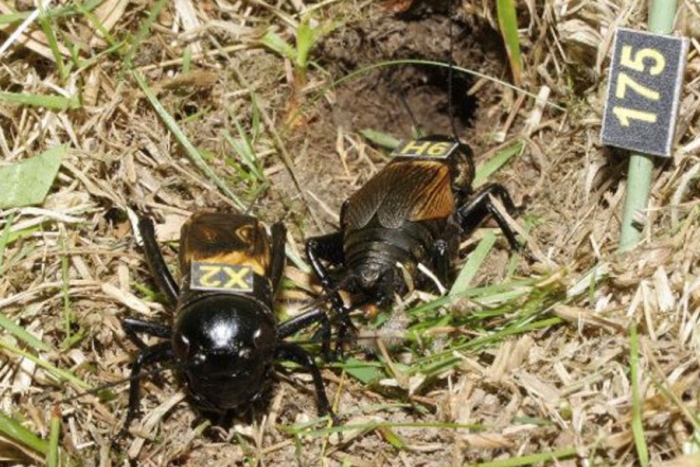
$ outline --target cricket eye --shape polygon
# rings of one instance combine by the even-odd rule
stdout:
[[[270,327],[264,326],[257,329],[253,337],[253,342],[257,350],[266,347],[270,347],[274,345],[274,333]]]
[[[173,344],[174,350],[177,356],[181,358],[187,358],[190,352],[190,343],[188,338],[182,334],[176,334]]]

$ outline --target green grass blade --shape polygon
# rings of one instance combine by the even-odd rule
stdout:
[[[104,2],[106,0],[91,0],[86,3],[81,5],[60,6],[46,11],[46,17],[53,18],[68,17],[80,12],[83,10],[88,11],[92,11]],[[26,12],[10,13],[8,14],[0,15],[0,25],[17,23],[23,21],[31,15],[34,11],[28,11]]]
[[[269,49],[293,62],[296,62],[297,54],[295,48],[288,43],[272,30],[268,30],[261,40],[261,44]]]
[[[144,78],[137,70],[133,70],[132,75],[139,85],[149,101],[166,126],[173,134],[180,144],[184,147],[186,152],[190,159],[225,195],[231,199],[238,208],[245,210],[246,206],[233,192],[226,184],[206,163],[197,149],[182,131],[173,117],[169,114],[149,87]]]
[[[0,236],[0,271],[2,271],[2,267],[4,260],[4,252],[7,245],[9,241],[11,230],[14,220],[15,213],[11,212],[6,218],[6,223],[2,233]]]
[[[59,439],[61,428],[61,413],[58,408],[54,407],[52,411],[50,426],[49,440],[47,456],[47,467],[59,467]]]
[[[72,110],[81,108],[81,104],[78,98],[68,98],[61,96],[54,96],[22,93],[0,92],[0,100],[8,103],[41,107],[48,109],[60,111],[67,110]]]
[[[15,13],[0,15],[0,25],[8,24],[19,23],[23,21],[28,17],[30,13]]]
[[[464,464],[468,466],[489,467],[516,467],[532,465],[536,464],[541,465],[545,464],[550,465],[550,462],[555,460],[568,458],[576,456],[578,450],[574,447],[571,447],[555,451],[540,453],[525,456],[475,464]]]
[[[393,430],[389,427],[381,427],[377,429],[382,435],[383,438],[392,445],[395,449],[400,450],[404,449],[408,444],[404,439]]]
[[[48,443],[29,430],[23,427],[21,423],[0,411],[0,432],[10,439],[19,443],[43,455],[46,455],[48,450]]]
[[[133,57],[141,44],[150,32],[152,26],[157,19],[159,14],[168,2],[168,0],[159,0],[151,9],[147,18],[143,23],[134,37],[130,47],[124,58],[125,63],[129,66],[131,66]]]
[[[265,176],[258,160],[252,140],[252,136],[248,135],[248,134],[240,123],[238,119],[234,117],[233,120],[235,126],[239,134],[239,139],[235,140],[228,135],[227,139],[236,152],[238,153],[246,167],[251,171],[260,182],[265,182]]]
[[[184,48],[183,52],[182,65],[182,73],[189,73],[192,69],[192,47],[188,45]]]
[[[481,266],[486,257],[495,244],[497,238],[495,232],[488,232],[469,256],[469,258],[456,279],[449,293],[450,297],[466,292],[473,279]]]
[[[364,384],[369,384],[377,381],[382,378],[386,378],[387,374],[383,370],[383,365],[377,362],[369,362],[350,357],[336,366],[340,368],[352,377]]]
[[[371,142],[385,148],[390,149],[395,149],[399,144],[401,141],[389,134],[370,129],[363,129],[359,131],[360,134]]]
[[[310,274],[311,272],[311,268],[299,254],[296,250],[287,246],[285,253],[288,260],[296,267],[305,273]]]
[[[530,293],[531,288],[537,281],[533,279],[531,280],[521,280],[475,288],[467,288],[447,295],[416,306],[406,311],[406,314],[418,318],[432,312],[441,306],[445,306],[457,299],[462,297],[471,298],[482,304],[496,304],[519,298]]]
[[[11,165],[0,168],[0,209],[26,206],[40,204],[46,197],[55,179],[64,157],[68,149],[68,145],[62,145],[50,149],[41,154]]]
[[[406,311],[407,315],[419,317],[427,314],[432,312],[438,308],[442,306],[446,305],[452,302],[455,297],[447,295],[448,296],[443,296],[425,303],[420,304]]]
[[[527,333],[541,329],[551,327],[563,323],[564,319],[557,317],[554,317],[528,323],[508,327],[488,335],[467,341],[467,342],[455,345],[448,349],[434,354],[419,358],[414,363],[407,373],[410,375],[421,372],[433,372],[435,367],[443,368],[447,365],[459,362],[459,358],[454,356],[455,351],[477,350],[487,346],[511,336]]]
[[[302,20],[296,30],[296,47],[297,51],[296,60],[296,66],[305,70],[310,63],[309,59],[310,53],[314,46],[325,36],[332,32],[339,25],[332,21],[324,21],[313,24],[312,20],[312,16],[307,14]]]
[[[37,351],[49,352],[52,348],[34,335],[13,321],[8,317],[0,312],[0,327],[6,330],[10,334],[14,336],[21,341],[25,342],[30,347]]]
[[[632,429],[633,437],[639,460],[641,466],[645,467],[649,465],[649,457],[648,448],[645,440],[644,433],[642,409],[643,402],[640,398],[639,389],[639,342],[636,324],[632,324],[630,331],[630,371],[632,387]]]
[[[515,143],[497,151],[494,156],[488,159],[485,164],[478,168],[472,185],[475,189],[480,186],[494,173],[509,161],[512,157],[521,155],[525,148],[525,141],[516,141]]]
[[[40,226],[33,226],[14,232],[10,232],[6,245],[10,245],[17,241],[30,236],[35,233],[42,230]],[[20,260],[28,255],[30,251],[34,249],[32,246],[27,245],[22,248],[21,251],[12,257],[10,262],[3,261],[2,269],[0,269],[0,275],[4,274],[12,265],[15,262]]]
[[[84,5],[78,4],[75,5],[76,10],[85,17],[87,21],[101,36],[109,45],[110,49],[114,50],[118,44],[114,37],[110,33],[104,26],[100,20],[94,15],[91,10]]]
[[[56,65],[59,75],[64,83],[68,77],[68,73],[59,46],[55,33],[56,28],[51,18],[46,15],[46,12],[43,7],[43,2],[38,2],[39,7],[42,11],[38,18],[39,23],[46,37]]]
[[[318,34],[315,29],[311,27],[309,15],[300,22],[296,32],[296,39],[297,53],[295,63],[296,66],[302,69],[306,69],[308,64],[308,58],[310,52],[318,38]]]
[[[100,51],[100,53],[94,55],[87,59],[83,60],[81,58],[79,67],[77,71],[81,71],[86,69],[101,61],[106,57],[123,47],[124,42],[118,42],[106,49]]]
[[[510,62],[514,83],[518,84],[522,83],[523,65],[520,49],[517,19],[515,7],[513,0],[497,0],[496,6],[499,24],[506,48],[507,53]]]
[[[69,382],[82,389],[91,389],[91,386],[87,383],[78,378],[69,371],[63,370],[30,353],[16,347],[0,337],[0,347],[5,349],[9,352],[28,359],[46,370],[60,380]]]
[[[554,326],[562,323],[565,321],[558,317],[552,317],[519,326],[512,326],[499,331],[487,336],[469,341],[465,344],[455,347],[451,350],[472,349],[477,349],[486,345],[503,340],[507,337],[531,332],[537,330]]]

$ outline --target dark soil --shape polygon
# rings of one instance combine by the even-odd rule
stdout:
[[[333,107],[333,124],[352,131],[371,129],[405,138],[411,136],[412,121],[401,100],[402,96],[416,119],[416,123],[424,134],[451,134],[450,101],[450,90],[458,134],[463,138],[479,119],[479,97],[466,94],[474,81],[473,77],[454,71],[451,83],[449,68],[406,64],[386,66],[366,73],[337,88],[337,102]],[[321,50],[322,63],[335,76],[344,76],[349,73],[377,63],[401,60],[424,60],[449,64],[452,53],[454,65],[498,76],[504,73],[505,57],[499,52],[502,48],[498,34],[485,23],[471,25],[440,13],[425,13],[404,19],[387,15],[381,16],[370,23],[339,31],[324,43]],[[451,46],[450,34],[455,42]]]

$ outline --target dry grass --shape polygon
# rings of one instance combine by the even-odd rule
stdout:
[[[281,303],[289,315],[317,292],[299,255],[305,237],[333,230],[341,202],[383,164],[383,155],[358,134],[366,128],[405,138],[411,125],[395,97],[405,91],[410,105],[436,109],[447,100],[443,90],[430,92],[415,74],[368,74],[330,90],[327,85],[355,67],[401,58],[445,60],[449,45],[441,13],[426,13],[419,22],[403,23],[372,1],[329,0],[321,2],[216,1],[52,3],[23,29],[19,27],[35,8],[33,3],[0,1],[0,77],[0,165],[15,163],[64,143],[70,148],[46,201],[39,207],[0,210],[0,464],[41,465],[53,449],[41,440],[18,442],[7,432],[19,422],[31,436],[47,440],[53,432],[63,465],[113,465],[132,457],[140,465],[455,465],[493,461],[490,465],[554,464],[565,465],[698,465],[700,327],[700,231],[696,181],[700,164],[698,8],[683,3],[678,28],[692,39],[674,158],[656,167],[643,245],[626,255],[615,254],[625,187],[626,154],[599,146],[601,106],[614,26],[642,27],[646,2],[527,2],[518,9],[523,67],[522,86],[566,110],[557,110],[486,79],[473,80],[468,91],[478,105],[471,124],[460,128],[482,162],[499,143],[525,142],[524,152],[495,174],[528,209],[515,221],[527,235],[534,261],[507,255],[504,241],[489,253],[464,296],[439,303],[422,293],[409,298],[406,315],[389,319],[409,340],[369,358],[358,354],[346,365],[327,365],[323,373],[345,426],[334,430],[317,420],[306,374],[283,371],[268,400],[226,428],[211,427],[186,402],[177,382],[164,371],[164,385],[144,379],[143,415],[119,451],[108,444],[126,412],[126,386],[66,402],[65,398],[126,378],[134,351],[119,323],[127,314],[166,323],[171,315],[159,302],[125,212],[130,208],[156,216],[160,241],[176,242],[181,222],[194,210],[248,207],[269,224],[282,218],[290,227],[291,262]],[[496,12],[463,1],[458,27],[471,29],[455,54],[457,64],[508,81],[506,53],[498,48]],[[306,59],[293,50],[275,52],[260,45],[268,30],[291,45],[300,30],[333,27]],[[447,132],[445,111],[422,118],[429,131]],[[13,103],[4,92],[38,97],[34,104]],[[465,254],[490,235],[481,230],[464,244]],[[45,96],[63,96],[63,110]],[[166,246],[166,257],[175,264],[175,249]]]

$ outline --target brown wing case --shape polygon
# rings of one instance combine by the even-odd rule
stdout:
[[[389,164],[349,198],[342,222],[345,229],[360,229],[367,225],[376,214],[381,226],[387,228],[400,228],[405,221],[419,221],[447,217],[455,212],[455,203],[451,187],[450,171],[447,164],[436,161],[395,161]]]
[[[271,250],[269,237],[263,226],[256,218],[240,214],[226,213],[196,213],[182,226],[181,233],[180,256],[180,269],[183,274],[189,271],[192,260],[232,265],[246,265],[251,267],[256,274],[268,276],[271,257]]]

